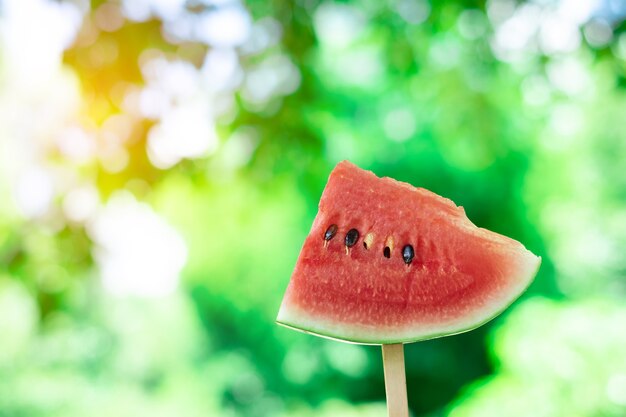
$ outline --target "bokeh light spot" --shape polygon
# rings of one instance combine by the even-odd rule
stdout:
[[[581,36],[577,25],[572,22],[555,15],[543,19],[541,25],[539,36],[540,46],[543,52],[548,55],[559,53],[571,52],[575,50],[579,47],[581,40]]]
[[[617,374],[611,376],[608,382],[607,387],[607,395],[610,400],[617,405],[626,406],[626,374]]]
[[[367,364],[367,356],[364,351],[362,346],[350,344],[330,342],[324,345],[324,352],[327,359],[331,366],[343,373],[347,375],[355,378],[363,375],[366,370]]]
[[[327,2],[322,4],[316,9],[314,17],[314,22],[316,34],[319,40],[326,46],[333,48],[342,48],[346,47],[356,40],[362,33],[366,23],[364,14],[358,8],[345,4],[339,4]]]
[[[383,125],[385,133],[390,140],[401,142],[407,140],[416,132],[417,125],[415,116],[412,110],[408,108],[395,108],[388,111],[383,120]]]
[[[250,33],[251,27],[251,17],[245,8],[238,4],[234,4],[208,11],[199,16],[196,28],[196,36],[202,41],[213,46],[226,48],[241,45],[246,41]]]
[[[78,163],[84,163],[89,161],[95,156],[96,150],[96,143],[94,135],[87,132],[81,127],[77,126],[71,126],[59,133],[57,140],[57,145],[61,154],[62,154],[69,159]]]
[[[129,192],[116,192],[88,225],[88,233],[96,244],[93,254],[99,267],[103,286],[110,293],[116,295],[132,295],[148,297],[160,297],[173,293],[177,287],[180,272],[187,260],[187,248],[181,236],[146,204],[138,202]]]
[[[298,70],[288,57],[281,55],[271,55],[265,59],[258,65],[249,69],[243,88],[242,95],[246,101],[252,104],[264,104],[274,97],[279,96],[287,95],[293,92],[299,87],[301,79],[300,74]]]
[[[121,13],[120,5],[113,2],[105,2],[96,9],[94,13],[94,20],[97,27],[102,30],[108,32],[113,32],[121,28],[124,22],[124,19]]]
[[[54,186],[50,172],[38,167],[33,167],[25,171],[17,183],[15,193],[16,201],[19,209],[24,216],[32,218],[42,216],[47,213],[50,208],[54,194]]]
[[[91,185],[86,185],[73,189],[67,193],[63,201],[63,210],[67,218],[75,222],[83,222],[91,218],[98,208],[99,202],[99,197],[97,189]]]
[[[209,91],[218,92],[231,90],[237,87],[243,78],[243,72],[240,66],[237,53],[232,49],[212,49],[206,55],[201,71],[204,82]]]
[[[430,5],[427,0],[392,0],[392,6],[396,11],[400,17],[408,23],[416,25],[425,21],[429,16],[431,9]]]
[[[461,13],[457,22],[459,33],[465,38],[471,40],[479,39],[481,37],[486,33],[488,23],[485,15],[480,10],[474,9],[468,9]]]
[[[149,157],[154,166],[164,169],[172,166],[185,158],[195,158],[208,155],[216,149],[218,141],[208,104],[201,100],[196,100],[180,106],[165,113],[160,122],[149,130],[147,147]]]
[[[9,363],[15,363],[16,357],[24,351],[27,347],[30,340],[35,334],[39,313],[36,304],[26,288],[19,282],[15,280],[8,280],[5,276],[0,276],[0,332],[3,336],[2,347],[0,350],[0,364]]]
[[[320,358],[318,352],[312,350],[306,345],[298,345],[290,347],[284,359],[282,366],[282,372],[287,379],[296,384],[305,384],[311,380],[311,379],[318,370],[320,366]]]
[[[584,27],[584,32],[585,38],[590,45],[598,48],[603,47],[609,44],[613,37],[613,30],[609,23],[603,20],[599,19],[594,19],[587,23]]]

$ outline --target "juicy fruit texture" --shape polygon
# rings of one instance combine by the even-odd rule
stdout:
[[[458,207],[451,201],[426,190],[388,178],[380,178],[345,161],[339,163],[331,174],[319,204],[319,211],[305,241],[283,300],[277,319],[279,324],[318,335],[358,343],[376,344],[410,342],[458,333],[475,328],[496,316],[515,300],[528,286],[538,270],[540,259],[515,240],[475,226],[466,216],[462,207]]]

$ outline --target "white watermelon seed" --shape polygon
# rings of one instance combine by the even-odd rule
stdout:
[[[372,245],[374,239],[374,235],[373,233],[370,233],[366,234],[363,241],[363,245],[365,249],[369,249]]]

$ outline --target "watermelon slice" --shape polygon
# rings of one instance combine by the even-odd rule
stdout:
[[[321,336],[362,344],[386,344],[411,342],[459,333],[473,329],[495,317],[514,301],[528,286],[536,274],[541,260],[517,241],[474,225],[467,217],[462,207],[429,191],[389,178],[380,178],[345,161],[339,163],[331,174],[319,204],[319,211],[304,243],[277,317],[279,324]]]

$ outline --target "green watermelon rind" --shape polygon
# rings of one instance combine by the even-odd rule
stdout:
[[[460,325],[458,329],[453,329],[437,333],[426,334],[412,338],[404,338],[376,339],[375,337],[371,339],[346,337],[330,332],[320,331],[305,327],[283,320],[276,320],[276,323],[284,327],[320,337],[343,342],[366,345],[401,344],[411,343],[428,340],[465,333],[473,330],[484,325],[499,316],[517,300],[528,288],[537,274],[541,264],[542,258],[536,257],[537,263],[535,268],[532,273],[527,276],[525,286],[518,291],[508,302],[503,303],[502,307],[486,318],[482,321],[469,323],[466,327]]]

